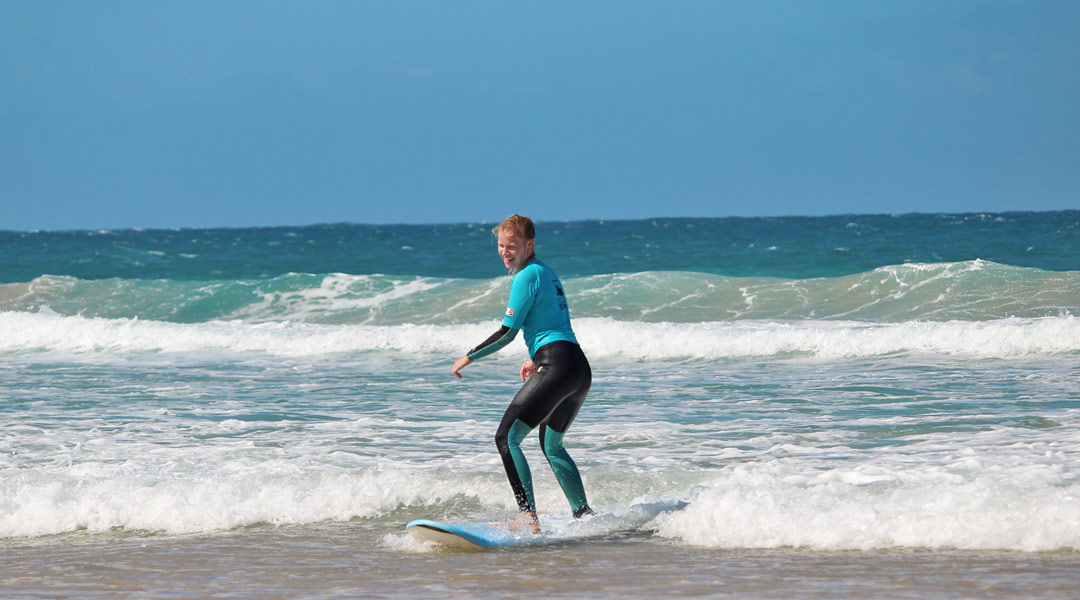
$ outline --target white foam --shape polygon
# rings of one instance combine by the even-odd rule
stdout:
[[[6,333],[0,340],[0,352],[51,351],[88,354],[177,353],[216,350],[238,352],[260,352],[280,356],[315,356],[346,352],[393,351],[411,353],[440,353],[468,350],[469,340],[482,341],[496,328],[496,324],[451,326],[415,325],[377,326],[355,325],[330,326],[287,322],[251,323],[240,321],[221,321],[187,324],[131,319],[86,318],[77,316],[67,317],[44,313],[0,312],[0,329]]]
[[[408,298],[440,287],[453,280],[426,278],[393,278],[384,276],[354,275],[336,273],[324,276],[318,286],[286,291],[255,291],[261,299],[228,316],[233,319],[284,320],[302,321],[322,315],[340,313],[364,313],[366,322],[373,321],[381,308],[389,306]]]
[[[1080,550],[1080,481],[1064,481],[1051,475],[1032,488],[1031,481],[1021,481],[994,470],[965,473],[928,464],[899,471],[869,467],[813,471],[778,462],[728,469],[724,475],[694,491],[688,509],[661,516],[653,523],[659,535],[699,546],[731,548],[802,547],[833,550],[895,548],[1011,549],[1029,551]]]
[[[264,463],[222,464],[213,469],[189,473],[170,464],[145,464],[107,465],[82,463],[61,474],[55,469],[4,477],[0,485],[0,537],[40,536],[84,530],[98,532],[120,529],[180,534],[225,530],[262,523],[285,525],[379,517],[399,507],[438,504],[458,495],[490,494],[507,502],[507,510],[513,497],[508,493],[495,493],[495,477],[455,476],[442,471],[424,472],[385,465],[375,468],[354,470],[315,468],[300,470],[298,466],[270,461]]]
[[[690,323],[644,323],[592,318],[575,320],[575,333],[590,356],[648,360],[807,356],[827,359],[913,353],[1001,358],[1080,353],[1080,319],[1068,316],[1029,319],[1013,318],[993,321],[907,322],[892,324],[829,321]],[[61,316],[44,311],[36,314],[20,312],[0,312],[0,352],[48,351],[103,355],[133,353],[177,353],[213,350],[242,353],[257,352],[280,356],[314,356],[353,352],[399,352],[409,354],[458,354],[491,334],[497,322],[454,325],[322,325],[286,322],[254,323],[231,321],[185,324],[134,319],[114,319]],[[522,336],[514,344],[523,349]]]
[[[892,324],[829,321],[696,323],[691,324],[623,322],[609,319],[583,319],[575,321],[575,329],[582,344],[590,353],[602,356],[620,356],[639,360],[690,359],[710,359],[801,355],[823,358],[848,358],[904,353],[944,354],[991,358],[1021,357],[1030,355],[1074,353],[1080,351],[1080,319],[1069,316],[1050,318],[1026,319],[1015,318],[993,321],[907,322]]]
[[[806,547],[822,549],[913,548],[917,547],[1029,550],[1080,549],[1080,484],[1075,457],[1080,456],[1080,430],[1076,408],[1055,409],[1050,428],[1014,423],[981,428],[923,429],[903,435],[904,444],[851,447],[866,438],[845,429],[926,424],[929,417],[879,414],[856,418],[833,403],[834,415],[795,415],[781,402],[741,414],[736,402],[714,405],[734,419],[688,423],[666,421],[671,404],[629,398],[621,406],[601,401],[574,424],[572,453],[580,461],[591,504],[603,514],[576,524],[562,534],[588,536],[644,528],[680,543],[716,547]],[[189,417],[173,417],[159,404],[93,410],[61,427],[48,407],[34,407],[42,422],[29,419],[3,429],[0,457],[0,538],[121,529],[179,534],[226,530],[262,523],[281,525],[382,518],[403,507],[428,507],[426,515],[460,514],[462,497],[475,507],[473,520],[490,520],[517,510],[490,439],[505,400],[495,399],[487,420],[462,419],[449,398],[440,397],[419,421],[369,412],[362,405],[337,413],[341,418],[314,422],[240,419],[259,408],[245,401],[223,401],[208,405],[178,403],[193,410]],[[567,503],[533,436],[522,446],[533,468],[537,503],[544,514],[564,514]],[[688,508],[643,525],[657,513],[622,509],[643,501],[689,499]]]
[[[382,539],[382,544],[391,550],[398,552],[417,553],[426,553],[437,552],[441,549],[438,543],[421,539],[408,533],[399,533],[397,534],[386,534]]]

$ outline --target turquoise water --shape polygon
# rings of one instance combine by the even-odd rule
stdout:
[[[537,247],[541,254],[560,266],[561,277],[660,271],[688,271],[736,277],[774,277],[795,279],[849,275],[905,263],[948,263],[976,260],[1054,271],[1073,271],[1080,244],[1076,236],[1080,211],[987,214],[931,215],[849,215],[820,217],[688,219],[655,219],[635,221],[580,221],[543,223]],[[443,277],[490,278],[500,274],[500,263],[489,260],[495,244],[490,232],[493,222],[439,225],[379,225],[345,224],[273,228],[26,232],[0,232],[0,283],[28,282],[43,274],[90,279],[250,280],[270,278],[288,273],[330,273],[411,275]]]
[[[558,271],[565,284],[578,337],[594,366],[594,390],[567,438],[594,506],[608,517],[602,536],[560,547],[547,559],[584,562],[598,546],[618,554],[616,571],[653,573],[640,590],[721,593],[723,577],[745,583],[746,571],[718,573],[707,564],[732,559],[762,563],[762,578],[779,563],[806,566],[790,587],[756,588],[762,596],[816,589],[815,568],[847,555],[895,579],[935,552],[958,564],[992,562],[1008,589],[1045,568],[1045,587],[1023,589],[1049,598],[1078,581],[1049,573],[1075,572],[1080,542],[1080,391],[1075,371],[1080,352],[1080,211],[1033,213],[538,223],[538,255]],[[489,520],[511,516],[516,507],[492,441],[499,417],[520,383],[521,340],[453,379],[450,363],[497,328],[509,287],[487,223],[431,226],[336,225],[270,229],[0,233],[0,551],[10,567],[6,587],[44,596],[59,580],[30,577],[52,555],[114,554],[137,565],[140,545],[159,561],[171,555],[193,578],[213,568],[205,553],[233,547],[242,566],[264,565],[283,548],[306,547],[324,560],[318,567],[358,585],[356,569],[416,560],[470,580],[471,594],[504,592],[478,583],[482,566],[411,542],[401,531],[410,519]],[[560,515],[569,509],[534,440],[526,442],[541,514]],[[641,524],[623,512],[636,503],[686,500],[688,508]],[[133,567],[113,592],[152,596],[166,593],[139,583],[147,572]],[[299,576],[252,585],[246,595],[289,594]],[[944,575],[920,590],[965,597],[973,588],[946,590]],[[618,594],[617,574],[594,582],[596,595]],[[371,575],[372,594],[394,595],[392,583]],[[413,581],[420,596],[449,591]],[[283,558],[271,570],[298,568]],[[694,585],[671,584],[678,572]]]

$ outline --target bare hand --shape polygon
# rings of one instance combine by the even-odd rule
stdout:
[[[530,377],[538,371],[531,359],[527,359],[523,364],[520,371],[522,382],[525,382],[528,377]]]
[[[467,356],[463,356],[456,360],[452,368],[452,374],[461,380],[462,376],[459,371],[472,362]]]

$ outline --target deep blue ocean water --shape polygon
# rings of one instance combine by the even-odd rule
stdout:
[[[594,366],[594,390],[566,439],[607,532],[687,550],[803,548],[807,550],[1075,552],[1080,550],[1080,266],[1080,211],[1033,213],[538,222],[537,252],[564,280],[578,337]],[[421,226],[328,225],[253,229],[0,232],[0,539],[70,544],[141,536],[165,545],[191,534],[237,536],[268,525],[325,541],[356,527],[371,556],[427,552],[400,533],[410,517],[489,520],[512,516],[515,504],[491,439],[500,415],[520,384],[516,374],[525,353],[521,340],[454,379],[450,363],[497,328],[509,288],[488,223]],[[534,441],[524,445],[535,475],[540,513],[553,516],[569,510]],[[641,523],[625,511],[636,503],[689,501],[688,508]]]
[[[1079,242],[1080,211],[987,214],[850,215],[818,217],[656,219],[629,221],[579,221],[542,223],[536,248],[546,259],[559,265],[562,277],[661,271],[697,272],[730,277],[769,277],[797,279],[851,275],[881,267],[909,263],[951,263],[975,260],[1053,271],[1075,271]],[[490,232],[494,222],[439,225],[377,225],[345,224],[266,228],[29,232],[0,231],[0,283],[27,282],[43,275],[96,279],[246,280],[272,278],[290,273],[332,273],[405,275],[460,278],[490,278],[500,275],[500,263],[489,260],[495,244]]]

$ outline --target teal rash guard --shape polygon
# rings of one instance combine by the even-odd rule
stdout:
[[[481,344],[469,351],[467,357],[474,361],[497,351],[509,344],[516,336],[519,330],[523,330],[530,357],[534,357],[539,348],[553,341],[566,341],[577,344],[577,340],[571,328],[569,311],[563,287],[553,270],[540,260],[533,259],[513,276],[510,297],[501,328]]]

